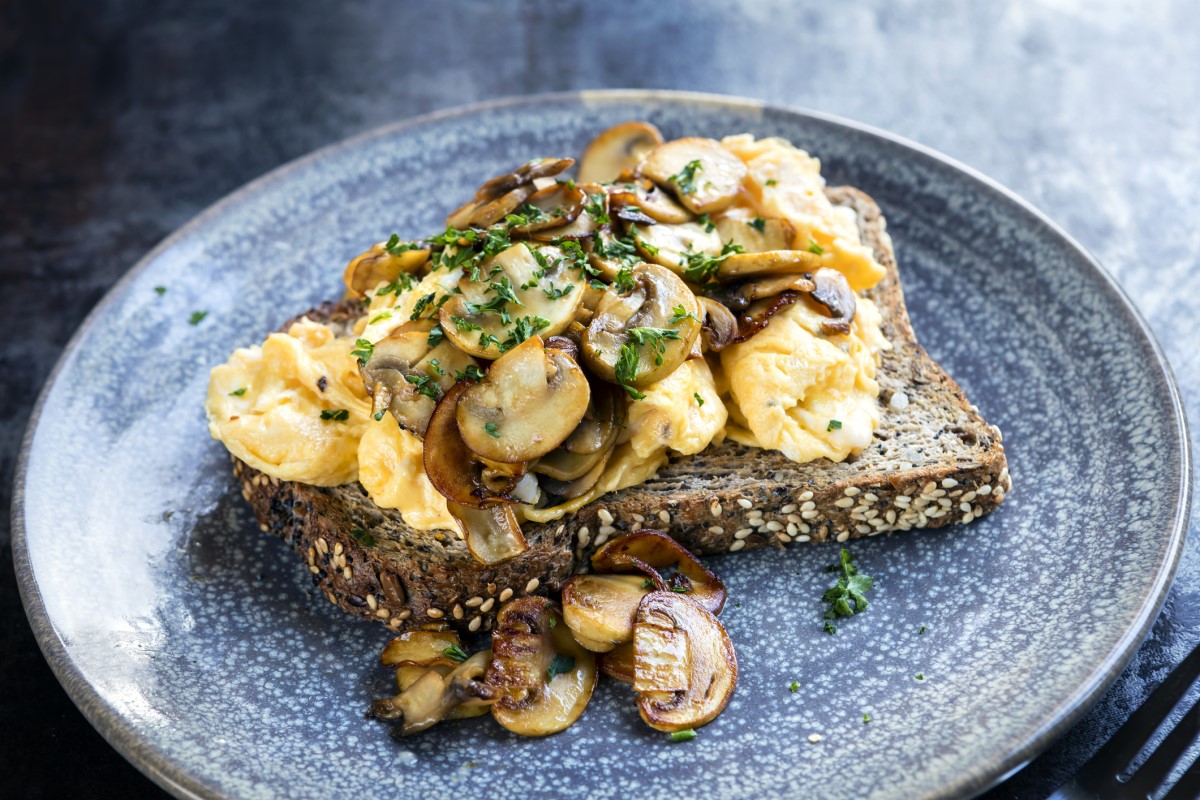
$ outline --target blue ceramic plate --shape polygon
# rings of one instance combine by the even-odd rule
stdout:
[[[662,797],[950,798],[976,794],[1030,758],[1075,720],[1116,675],[1148,629],[1168,589],[1185,532],[1190,481],[1184,417],[1168,368],[1143,322],[1103,269],[1058,228],[1004,189],[928,150],[852,123],[737,99],[654,92],[602,92],[517,99],[432,115],[367,134],[285,166],[220,202],[155,249],[105,298],[70,344],[46,390],[29,434],[17,485],[15,557],[28,614],[47,657],[71,696],[112,744],[159,784],[181,796],[218,797]],[[821,632],[821,596],[838,547],[796,546],[715,559],[733,598],[723,617],[738,650],[742,676],[730,707],[694,741],[678,745],[641,724],[626,686],[603,684],[580,723],[550,740],[521,740],[485,720],[447,725],[400,743],[361,715],[369,700],[387,692],[391,678],[375,664],[387,630],[351,621],[310,590],[304,567],[282,544],[259,534],[230,474],[228,455],[207,435],[202,405],[209,367],[317,301],[340,295],[340,267],[367,242],[436,230],[450,206],[483,179],[536,155],[578,154],[591,135],[614,122],[648,118],[669,135],[781,135],[822,158],[830,184],[851,183],[873,195],[888,217],[918,337],[1004,433],[1015,489],[999,512],[969,526],[892,536],[853,545],[864,571],[876,577],[872,608],[831,637]]]

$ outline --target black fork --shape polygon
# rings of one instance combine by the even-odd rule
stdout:
[[[1094,756],[1086,763],[1072,780],[1058,789],[1048,800],[1123,800],[1156,796],[1179,763],[1180,759],[1200,737],[1200,703],[1195,703],[1132,774],[1125,774],[1127,768],[1200,677],[1200,647],[1197,647],[1179,664]],[[1194,800],[1200,796],[1200,759],[1197,759],[1163,796],[1161,800]]]

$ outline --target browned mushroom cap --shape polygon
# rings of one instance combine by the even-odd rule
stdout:
[[[462,229],[472,226],[484,228],[503,220],[506,216],[515,212],[534,194],[536,188],[532,183],[518,186],[495,198],[469,201],[451,213],[446,220],[447,226],[458,229]]]
[[[708,723],[724,709],[733,693],[737,678],[737,663],[732,643],[723,627],[713,614],[687,596],[673,592],[655,592],[644,598],[639,607],[633,634],[634,662],[634,688],[638,695],[639,713],[647,724],[658,730],[670,732],[696,728]]]
[[[691,257],[701,254],[715,257],[721,254],[723,244],[715,231],[696,221],[678,225],[654,225],[650,226],[633,224],[628,226],[632,239],[641,255],[648,260],[666,267],[679,274],[684,274]]]
[[[443,673],[443,668],[428,668],[396,696],[373,703],[368,714],[378,720],[401,720],[400,735],[408,735],[427,729],[441,720],[477,716],[480,708],[486,709],[499,699],[499,694],[483,680],[490,657],[489,651],[483,651],[468,658],[449,672]]]
[[[425,434],[423,460],[426,474],[434,488],[450,501],[472,508],[478,509],[495,505],[517,502],[510,493],[517,486],[518,474],[509,474],[506,479],[492,471],[487,482],[483,479],[486,466],[467,445],[460,433],[456,413],[461,396],[474,384],[470,380],[459,382],[450,388],[438,403],[431,417]]]
[[[513,225],[511,229],[514,233],[527,234],[537,231],[561,227],[573,221],[581,214],[588,199],[582,190],[572,183],[556,183],[534,193],[516,212],[525,222]]]
[[[612,282],[622,269],[627,269],[643,260],[631,238],[620,238],[611,229],[602,229],[584,244],[591,265],[599,271],[600,275],[605,281]]]
[[[639,571],[645,573],[648,566],[652,577],[658,576],[662,570],[674,568],[676,573],[667,580],[673,591],[686,594],[714,614],[721,613],[727,594],[724,584],[718,577],[699,562],[694,555],[668,535],[654,530],[639,530],[605,543],[592,557],[592,568],[599,573]]]
[[[434,631],[419,629],[403,632],[388,642],[381,654],[380,661],[382,665],[394,667],[407,666],[431,667],[437,665],[453,667],[460,663],[451,656],[455,649],[461,650],[461,642],[458,635],[452,631]]]
[[[633,290],[623,293],[612,287],[606,292],[582,339],[584,361],[594,374],[604,380],[631,388],[646,386],[668,375],[686,359],[700,331],[700,308],[695,296],[677,275],[657,265],[642,263],[632,269]]]
[[[639,179],[632,182],[616,184],[609,187],[610,203],[613,207],[636,208],[648,218],[649,224],[659,223],[676,225],[691,222],[694,218],[693,214],[674,200],[672,196],[650,181]]]
[[[519,555],[529,549],[515,514],[510,505],[493,505],[483,508],[472,508],[447,499],[448,511],[458,524],[465,544],[475,559],[481,563],[491,565],[501,563]]]
[[[713,292],[713,297],[729,308],[732,312],[739,312],[750,306],[754,301],[774,297],[784,292],[811,292],[815,287],[813,280],[807,275],[776,275],[751,279],[734,285],[721,288]]]
[[[598,659],[598,665],[601,672],[608,676],[625,683],[630,684],[634,683],[634,650],[632,640],[625,643],[618,645],[611,650],[600,655]]]
[[[768,275],[811,273],[820,268],[823,262],[819,256],[807,251],[793,250],[776,250],[752,253],[740,253],[730,254],[720,262],[716,275],[717,279],[724,282]]]
[[[650,150],[663,142],[663,137],[656,127],[644,121],[629,121],[612,127],[598,134],[589,144],[580,160],[579,181],[601,183],[615,180],[623,171],[635,168]]]
[[[660,145],[650,152],[640,166],[641,173],[663,187],[672,190],[682,203],[696,214],[717,212],[725,208],[735,199],[747,174],[747,169],[743,162],[712,139],[691,137],[676,140]]]
[[[413,242],[380,242],[353,259],[347,266],[344,273],[344,281],[349,291],[361,296],[377,286],[394,281],[402,274],[415,272],[429,261],[430,249]]]
[[[455,374],[478,362],[444,340],[430,347],[429,335],[434,323],[427,321],[407,322],[390,335],[376,343],[366,362],[359,365],[365,388],[372,398],[374,415],[388,410],[400,426],[423,437],[437,401],[455,382]]]
[[[753,253],[784,250],[790,249],[794,236],[794,228],[788,220],[781,218],[757,218],[749,219],[727,216],[716,219],[714,223],[718,235],[722,242],[731,241],[741,247],[744,253]]]
[[[570,257],[559,247],[521,242],[482,262],[478,280],[463,279],[458,286],[461,291],[440,307],[438,314],[446,338],[463,351],[480,358],[495,359],[534,334],[549,337],[562,332],[571,324],[582,301],[586,283],[581,264],[584,256],[580,250],[577,258]]]
[[[856,312],[856,297],[843,274],[835,269],[822,268],[812,275],[815,286],[810,292],[810,297],[817,303],[824,308],[831,318],[822,322],[822,328],[827,334],[848,333]]]
[[[476,192],[476,200],[492,200],[518,187],[531,184],[539,178],[552,177],[561,173],[573,165],[575,159],[565,158],[541,158],[531,160],[512,172],[499,175],[485,182]]]
[[[564,240],[582,240],[590,238],[598,231],[609,225],[610,221],[605,188],[595,183],[582,183],[577,186],[585,198],[584,213],[580,213],[569,224],[537,230],[530,234],[531,238],[540,241],[558,243]]]
[[[502,697],[492,708],[493,717],[508,731],[527,736],[541,736],[559,732],[574,723],[583,712],[595,686],[596,670],[594,655],[574,641],[557,608],[549,599],[536,596],[525,596],[507,603],[499,612],[493,637],[493,658],[487,672],[487,683],[497,688]]]
[[[641,575],[603,575],[590,574],[573,576],[562,589],[563,619],[577,641],[584,647],[595,652],[607,652],[617,645],[632,640],[634,624],[640,602],[655,584]]]
[[[563,444],[563,449],[573,454],[588,455],[604,450],[615,442],[625,415],[625,400],[617,388],[609,384],[598,383],[592,387],[588,409],[580,423]]]
[[[457,408],[457,420],[461,436],[474,452],[489,460],[508,463],[525,462],[543,456],[560,445],[574,430],[587,412],[590,394],[588,382],[583,372],[571,357],[561,350],[544,348],[542,340],[534,336],[495,361],[482,381],[464,391]]]
[[[699,302],[704,311],[702,334],[703,344],[706,351],[717,352],[738,341],[738,328],[736,316],[722,303],[707,297],[699,297]]]

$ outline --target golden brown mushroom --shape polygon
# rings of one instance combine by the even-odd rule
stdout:
[[[714,213],[730,205],[736,197],[747,174],[747,169],[744,163],[713,139],[690,137],[676,140],[660,145],[650,152],[640,166],[640,171],[659,185],[674,192],[678,199],[695,214]]]
[[[673,591],[687,595],[712,613],[717,614],[722,610],[727,594],[724,583],[689,551],[669,536],[659,531],[646,529],[626,534],[603,545],[592,557],[592,567],[598,573],[626,573],[636,571],[653,580],[658,579],[662,571],[673,568],[676,572],[666,580]]]
[[[462,718],[486,713],[487,709],[499,699],[499,693],[483,680],[490,658],[489,651],[483,651],[468,658],[446,674],[439,668],[428,668],[394,697],[376,701],[367,713],[376,719],[401,722],[400,735],[408,735],[424,730],[445,719]]]
[[[623,171],[635,168],[650,150],[663,142],[663,137],[656,127],[646,122],[630,121],[609,128],[597,135],[589,144],[580,160],[578,181],[601,183],[615,180]]]
[[[577,641],[584,647],[595,652],[607,652],[622,643],[631,641],[639,604],[655,585],[643,575],[616,575],[587,574],[574,576],[567,581],[562,590],[563,618]]]

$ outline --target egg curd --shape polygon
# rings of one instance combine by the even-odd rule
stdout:
[[[847,332],[828,331],[829,311],[810,301],[795,302],[771,316],[767,325],[749,338],[700,356],[699,347],[667,376],[630,394],[624,426],[597,482],[581,495],[552,506],[520,505],[518,518],[541,522],[556,519],[607,493],[644,482],[665,466],[673,455],[694,455],[728,438],[745,445],[778,451],[793,461],[842,460],[868,446],[879,421],[878,387],[875,378],[881,352],[888,348],[877,307],[860,293],[878,283],[886,272],[860,240],[853,213],[833,206],[826,196],[819,160],[781,140],[739,135],[721,140],[720,146],[746,166],[736,198],[710,218],[744,221],[749,236],[763,229],[763,219],[784,220],[792,233],[791,248],[818,255],[822,266],[839,271],[856,295],[856,309]],[[422,298],[454,291],[464,276],[463,268],[435,269],[402,291],[369,291],[367,312],[342,336],[335,327],[303,319],[255,346],[236,350],[226,363],[212,370],[206,405],[211,435],[252,468],[279,479],[330,487],[358,480],[378,507],[396,509],[412,528],[458,530],[446,500],[425,474],[422,439],[398,426],[391,413],[375,412],[358,367],[363,341],[378,344],[420,313]],[[669,178],[681,200],[697,199],[706,186],[700,182],[695,198],[686,196],[685,171]],[[689,163],[695,183],[703,179]]]

